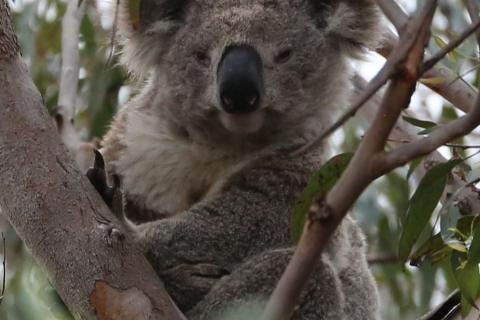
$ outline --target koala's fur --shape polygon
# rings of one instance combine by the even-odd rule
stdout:
[[[363,50],[376,44],[378,32],[378,12],[373,0],[224,0],[142,0],[139,24],[133,26],[126,1],[119,1],[119,36],[123,52],[121,59],[133,76],[146,82],[142,90],[117,116],[103,143],[103,153],[111,172],[121,177],[126,199],[127,216],[138,223],[134,231],[139,244],[166,285],[171,296],[190,319],[222,319],[224,312],[245,303],[263,301],[271,293],[293,252],[290,231],[290,220],[295,200],[328,152],[322,147],[303,156],[292,157],[290,152],[313,137],[330,122],[337,109],[347,103],[350,72],[347,58],[360,56]],[[358,227],[350,218],[346,218],[329,244],[295,311],[293,319],[375,319],[377,306],[376,290],[365,259],[363,239]],[[265,94],[260,111],[233,119],[245,127],[256,121],[260,129],[245,133],[231,130],[219,106],[216,85],[217,68],[224,49],[231,44],[244,44],[255,48],[262,58]],[[292,49],[292,57],[284,63],[276,63],[274,56],[286,48]]]

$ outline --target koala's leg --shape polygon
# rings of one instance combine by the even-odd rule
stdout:
[[[288,263],[293,253],[293,249],[280,249],[267,252],[257,256],[240,266],[230,275],[222,278],[196,307],[189,312],[188,318],[194,320],[222,320],[226,319],[230,320],[237,319],[236,315],[242,314],[242,319],[255,319],[259,316],[266,300],[271,293]],[[314,275],[307,284],[292,318],[294,320],[318,320],[371,319],[371,317],[350,318],[344,315],[345,301],[342,284],[338,275],[330,262],[322,260]],[[369,301],[363,301],[366,305]]]

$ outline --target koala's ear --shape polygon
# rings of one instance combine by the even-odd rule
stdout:
[[[117,39],[121,47],[120,61],[126,66],[130,73],[137,77],[141,78],[145,76],[154,64],[169,45],[171,37],[183,25],[183,17],[189,0],[120,0],[117,9]]]
[[[307,0],[307,10],[312,17],[319,28],[323,29],[329,39],[347,54],[353,57],[360,57],[363,52],[367,49],[374,49],[379,44],[381,36],[381,17],[379,9],[374,0]]]

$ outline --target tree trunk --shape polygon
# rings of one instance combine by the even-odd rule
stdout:
[[[90,319],[95,315],[100,319],[184,319],[168,295],[159,279],[148,262],[131,241],[89,182],[77,168],[73,160],[60,140],[54,125],[42,103],[42,99],[31,79],[25,65],[21,60],[18,43],[11,26],[9,9],[6,0],[0,0],[0,211],[5,215],[36,259],[45,270],[62,298],[77,319]]]

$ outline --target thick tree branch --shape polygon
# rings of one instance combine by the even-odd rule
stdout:
[[[145,258],[122,230],[90,183],[78,170],[59,139],[57,132],[43,105],[41,98],[20,58],[17,41],[12,29],[6,0],[0,0],[0,100],[0,178],[3,190],[0,194],[0,208],[39,263],[43,266],[62,298],[77,319],[89,319],[95,316],[99,319],[184,319],[172,302],[154,271]]]

